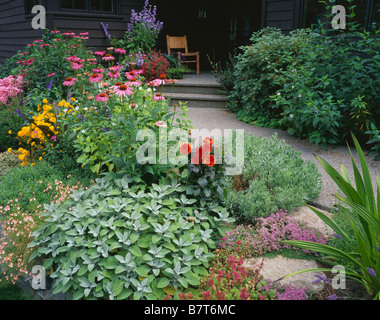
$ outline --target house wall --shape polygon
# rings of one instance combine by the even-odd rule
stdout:
[[[120,0],[116,1],[116,14],[111,14],[91,13],[76,11],[62,11],[59,7],[59,1],[55,0],[45,0],[45,4],[47,12],[47,28],[52,29],[56,29],[62,31],[71,31],[77,34],[86,30],[90,35],[90,39],[87,44],[91,47],[101,50],[109,47],[109,43],[106,38],[100,23],[109,24],[109,33],[115,37],[122,38],[129,22],[132,8],[138,11],[143,7],[143,0]],[[32,19],[34,15],[26,15],[24,4],[24,0],[0,0],[0,62],[2,62],[7,58],[13,56],[18,50],[23,50],[26,45],[41,37],[44,31],[42,30],[34,30],[31,25]]]
[[[27,18],[25,13],[24,0],[0,0],[0,61],[4,61],[5,58],[13,56],[18,50],[22,50],[32,39],[36,39],[40,37],[43,31],[39,30],[34,30],[31,25],[32,18]]]
[[[71,11],[65,11],[59,10],[59,5],[57,0],[48,0],[47,8],[48,12],[48,28],[53,29],[55,28],[60,31],[71,31],[77,34],[84,31],[89,32],[90,39],[88,42],[88,46],[101,50],[109,47],[109,43],[106,38],[100,23],[103,22],[104,24],[109,26],[108,32],[114,37],[121,38],[123,37],[130,19],[131,12],[132,8],[138,11],[142,9],[143,4],[143,0],[120,0],[116,1],[116,14],[88,13]]]
[[[299,11],[301,0],[263,0],[263,15],[262,19],[263,23],[263,27],[272,27],[279,28],[286,33],[299,27]]]

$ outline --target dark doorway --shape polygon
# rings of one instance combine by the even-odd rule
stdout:
[[[209,70],[210,66],[209,59],[213,62],[224,61],[228,58],[229,53],[235,48],[248,43],[250,37],[253,32],[259,30],[261,26],[261,1],[227,0],[194,0],[186,2],[175,0],[155,0],[150,2],[157,6],[157,15],[158,19],[164,22],[164,27],[161,33],[158,46],[161,50],[166,52],[166,35],[176,36],[187,35],[189,48],[190,51],[200,51],[201,57],[201,70]]]

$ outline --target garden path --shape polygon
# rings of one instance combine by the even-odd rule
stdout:
[[[305,160],[309,160],[317,164],[319,171],[322,175],[322,188],[320,197],[311,204],[320,209],[326,214],[332,211],[334,207],[335,195],[338,190],[337,186],[320,165],[314,155],[318,155],[339,171],[342,163],[345,166],[351,178],[354,179],[349,149],[345,146],[329,146],[324,150],[319,146],[314,145],[304,140],[298,139],[290,135],[285,131],[277,129],[258,127],[240,121],[236,118],[235,114],[225,109],[211,108],[205,108],[201,105],[198,107],[190,107],[188,115],[194,128],[199,130],[206,129],[211,130],[218,129],[223,134],[224,130],[228,129],[232,130],[243,129],[245,133],[249,133],[256,136],[270,137],[277,132],[278,139],[282,139],[296,150],[301,152],[301,157]],[[261,274],[267,279],[275,280],[293,272],[310,268],[318,267],[317,261],[310,261],[293,259],[289,259],[280,255],[273,258],[266,259]],[[315,227],[321,231],[327,231],[327,227],[308,207],[300,207],[289,214],[294,218],[307,222],[309,226]],[[293,283],[296,287],[300,286],[302,287],[308,284],[315,290],[323,289],[319,284],[311,285],[317,272],[304,273],[295,277],[291,277],[287,280],[281,282]],[[380,175],[380,161],[374,161],[372,156],[367,156],[367,160],[374,188],[376,187],[376,175]],[[259,256],[257,259],[246,260],[246,266],[252,266],[258,264],[262,260]],[[355,161],[358,165],[360,171],[360,165],[356,150],[351,148]],[[208,77],[206,80],[214,81]]]

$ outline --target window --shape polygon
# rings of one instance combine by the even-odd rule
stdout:
[[[110,12],[114,12],[114,0],[61,0],[61,9],[70,10],[80,10],[89,11]]]

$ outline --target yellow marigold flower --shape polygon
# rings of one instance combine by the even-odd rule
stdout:
[[[48,100],[47,99],[43,99],[43,103],[46,104],[48,103]]]
[[[9,129],[8,134],[12,134],[12,131],[10,130]]]
[[[40,157],[39,160],[40,162],[42,159],[42,157]]]
[[[71,101],[75,101],[74,102],[77,100],[73,97],[72,96]]]
[[[32,167],[37,164],[35,163],[31,163],[31,167]]]
[[[8,151],[8,153],[11,153],[13,151],[12,148],[9,148]]]

